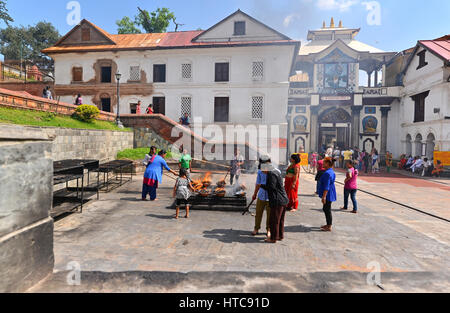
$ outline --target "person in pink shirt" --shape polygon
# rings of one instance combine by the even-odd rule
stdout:
[[[347,160],[346,163],[347,171],[346,178],[344,182],[345,183],[344,190],[344,207],[340,209],[343,210],[348,210],[348,199],[350,195],[353,205],[353,209],[352,213],[356,214],[358,211],[356,196],[357,190],[358,189],[357,184],[358,171],[354,166],[354,162],[351,160]]]

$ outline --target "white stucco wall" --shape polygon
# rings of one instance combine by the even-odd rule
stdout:
[[[437,150],[444,151],[450,151],[450,120],[446,119],[450,114],[450,83],[446,81],[445,73],[449,70],[444,67],[444,61],[428,51],[426,53],[426,61],[429,64],[417,70],[419,63],[419,57],[415,55],[406,73],[404,80],[404,88],[402,94],[402,98],[400,102],[394,102],[389,117],[389,134],[394,135],[388,139],[388,147],[396,152],[397,156],[406,152],[406,139],[409,134],[412,139],[412,153],[415,154],[417,145],[428,145],[427,140],[428,136],[434,136]],[[411,97],[429,90],[429,94],[425,101],[425,122],[414,123],[414,111],[415,105]],[[414,142],[419,135],[423,138],[421,142]],[[434,109],[439,109],[440,113],[434,113]],[[424,50],[419,49],[418,53]]]

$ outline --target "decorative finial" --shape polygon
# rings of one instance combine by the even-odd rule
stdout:
[[[332,16],[330,24],[330,28],[335,28],[334,18]]]
[[[321,28],[325,29],[326,27],[326,23],[327,22],[323,21],[323,27]]]
[[[341,19],[339,22],[339,28],[343,28],[343,24]]]

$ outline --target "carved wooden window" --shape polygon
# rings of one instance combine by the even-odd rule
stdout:
[[[253,80],[262,80],[264,76],[264,62],[260,61],[256,62],[253,62],[252,67],[252,76]]]
[[[229,80],[229,63],[216,63],[215,66],[215,81],[218,82],[228,82]]]
[[[90,33],[90,29],[88,28],[82,28],[81,33],[82,42],[83,41],[90,41],[91,39]]]
[[[81,67],[73,67],[72,72],[72,81],[75,82],[82,82],[83,80],[83,68]]]
[[[188,80],[192,79],[192,64],[188,63],[184,63],[183,65],[182,63],[182,79],[184,80]]]
[[[253,97],[252,98],[252,119],[262,120],[264,115],[264,98],[261,96],[255,96]]]
[[[130,66],[130,81],[140,81],[141,79],[140,70],[140,66]]]
[[[181,97],[181,115],[183,118],[186,113],[187,113],[190,118],[192,117],[192,98],[190,97]]]

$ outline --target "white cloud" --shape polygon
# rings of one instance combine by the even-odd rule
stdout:
[[[291,14],[287,16],[286,16],[283,21],[283,24],[285,28],[289,27],[292,22],[296,19],[300,17],[298,14]]]
[[[359,0],[318,0],[317,5],[318,8],[322,10],[338,10],[342,12],[347,11],[353,6],[359,3],[361,1]]]

